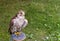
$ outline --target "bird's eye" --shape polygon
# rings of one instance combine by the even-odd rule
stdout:
[[[23,12],[19,13],[22,14],[22,13]]]

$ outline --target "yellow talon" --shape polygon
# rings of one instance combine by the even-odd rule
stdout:
[[[20,32],[15,32],[15,35],[20,35]]]

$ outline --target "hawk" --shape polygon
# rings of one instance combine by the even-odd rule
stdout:
[[[19,14],[15,14],[17,15],[13,17],[10,22],[9,26],[9,30],[10,34],[12,34],[16,32],[20,32],[22,29],[23,28],[27,26],[28,22],[28,21],[25,17],[25,12],[21,10],[17,13]]]

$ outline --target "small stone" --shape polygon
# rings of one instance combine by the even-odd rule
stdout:
[[[49,37],[46,37],[46,39],[49,39]]]
[[[37,41],[36,39],[35,41]]]
[[[47,24],[43,24],[46,26],[47,26]]]
[[[56,24],[59,26],[60,24]]]
[[[57,39],[60,40],[60,38]]]

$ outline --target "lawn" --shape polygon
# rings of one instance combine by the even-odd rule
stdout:
[[[26,28],[23,29],[23,31],[26,35],[27,37],[25,41],[60,41],[60,0],[0,0],[0,41],[9,41],[10,37],[10,35],[8,31],[10,19],[14,16],[15,16],[16,13],[21,9],[23,9],[24,10],[26,14],[26,18],[27,18],[29,22]]]

